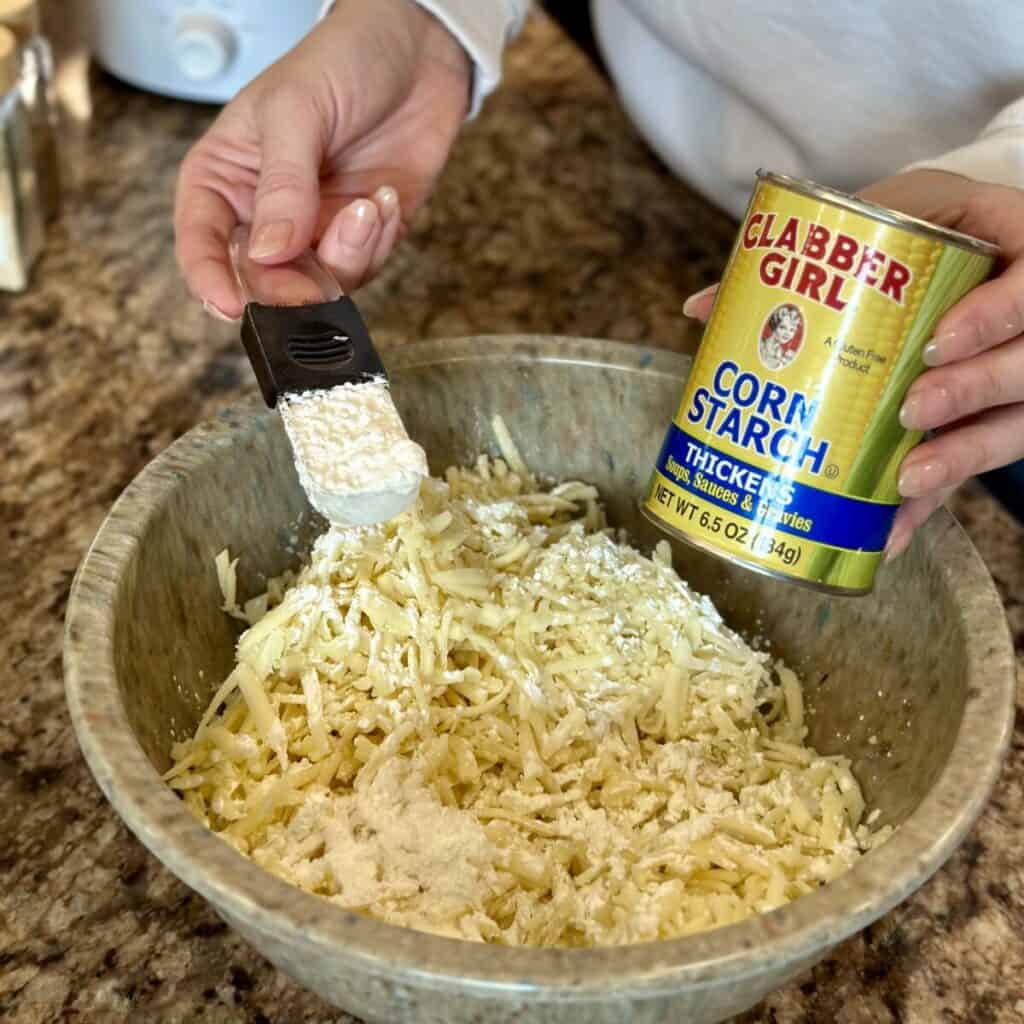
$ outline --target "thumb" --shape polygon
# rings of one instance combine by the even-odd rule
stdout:
[[[255,194],[249,255],[252,259],[266,263],[279,263],[293,259],[311,245],[317,224],[320,201],[320,170],[325,150],[326,126],[315,102],[307,92],[288,89],[279,89],[270,93],[261,105],[258,121],[261,145],[259,179]]]

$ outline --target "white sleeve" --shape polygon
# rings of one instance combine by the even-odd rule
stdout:
[[[521,29],[529,10],[530,0],[414,0],[441,22],[464,47],[474,64],[474,77],[469,118],[475,117],[485,99],[500,83],[504,47]],[[325,0],[321,14],[321,18],[334,6],[335,0]]]
[[[996,184],[1024,188],[1024,98],[1004,108],[985,128],[976,140],[937,158],[917,162],[904,170],[925,169],[944,170],[976,180]]]
[[[529,9],[529,0],[415,0],[419,5],[430,12],[458,39],[474,62],[475,70],[470,113],[470,119],[477,114],[484,100],[500,84],[504,46],[521,30]]]

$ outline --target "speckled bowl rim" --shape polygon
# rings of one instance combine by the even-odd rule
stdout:
[[[75,578],[67,614],[64,654],[67,699],[79,744],[103,792],[130,829],[173,873],[233,919],[295,948],[317,948],[348,966],[397,981],[483,996],[500,988],[506,995],[565,1000],[700,988],[754,975],[783,963],[809,960],[872,922],[916,890],[950,857],[978,817],[998,776],[1012,730],[1016,665],[1003,607],[987,569],[962,529],[945,510],[933,517],[916,542],[941,549],[940,570],[943,581],[973,599],[959,603],[969,677],[985,683],[969,688],[961,724],[948,764],[919,807],[890,840],[837,881],[781,909],[741,923],[679,939],[617,948],[539,950],[490,946],[429,935],[377,922],[298,890],[252,863],[198,824],[160,778],[133,735],[121,701],[115,671],[112,616],[124,568],[162,500],[203,460],[220,458],[241,432],[267,413],[254,403],[233,408],[189,432],[150,463],[124,492],[101,527]],[[390,351],[386,361],[392,371],[446,362],[537,361],[594,365],[627,373],[662,375],[683,381],[690,360],[670,352],[592,339],[516,336],[485,336],[421,342]]]

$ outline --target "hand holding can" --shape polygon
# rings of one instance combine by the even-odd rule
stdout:
[[[870,590],[900,505],[900,465],[922,434],[901,421],[900,412],[912,383],[925,369],[924,352],[945,312],[989,274],[999,249],[994,245],[814,184],[763,172],[745,217],[679,411],[669,430],[644,506],[648,516],[684,539],[761,571],[837,593],[863,593]],[[706,295],[691,300],[689,312],[707,301]]]

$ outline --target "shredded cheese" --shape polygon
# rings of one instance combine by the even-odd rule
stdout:
[[[724,925],[780,905],[837,876],[890,833],[864,824],[865,802],[846,758],[821,756],[805,744],[805,711],[798,677],[728,628],[711,603],[676,576],[667,543],[645,558],[606,526],[594,488],[572,481],[545,491],[530,474],[500,421],[494,429],[504,456],[424,482],[415,508],[389,523],[360,528],[333,528],[317,541],[308,565],[287,587],[278,581],[239,609],[231,554],[216,558],[226,611],[251,623],[239,641],[237,666],[217,692],[194,737],[175,746],[167,779],[202,821],[254,861],[302,888],[385,921],[446,935],[507,944],[590,945],[648,941]]]

